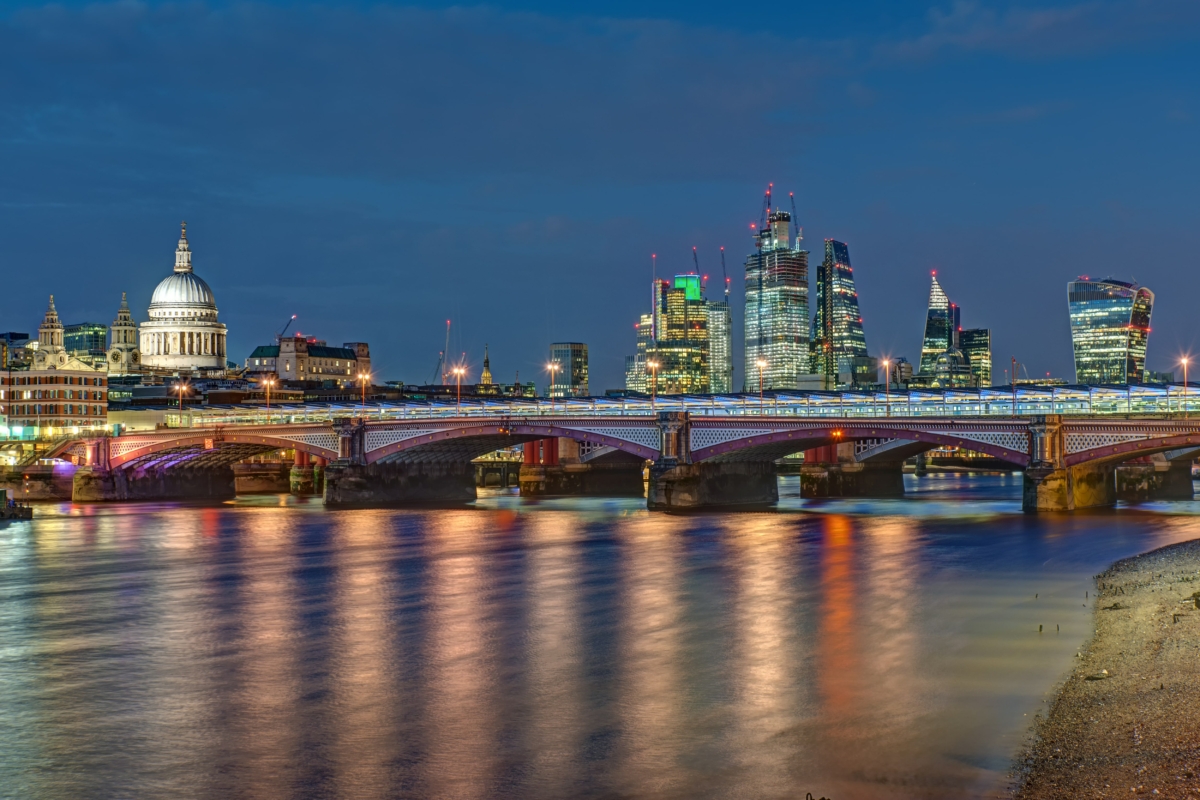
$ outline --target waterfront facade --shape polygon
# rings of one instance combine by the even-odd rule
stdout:
[[[139,349],[144,366],[166,371],[223,372],[226,368],[226,326],[218,321],[218,312],[213,293],[208,284],[193,272],[185,222],[177,247],[173,273],[158,284],[153,294],[149,310],[149,321],[141,324],[139,332]]]
[[[1080,279],[1068,283],[1068,302],[1075,363],[1076,383],[1107,384],[1137,384],[1144,380],[1145,360],[1154,295],[1150,290],[1135,283],[1110,279],[1100,280]]]
[[[815,309],[810,338],[810,361],[811,371],[824,377],[823,388],[832,389],[840,385],[859,383],[857,376],[871,371],[856,288],[847,245],[832,239],[825,239],[825,257],[817,268]]]
[[[787,211],[775,210],[768,215],[767,225],[755,233],[755,251],[745,261],[745,368],[747,376],[753,374],[757,385],[758,363],[763,362],[762,381],[766,389],[792,389],[801,387],[801,375],[810,374],[809,335],[810,331],[809,304],[808,251],[800,249],[801,236],[797,235],[793,243],[791,231],[792,217]]]
[[[550,364],[556,366],[551,371],[551,379],[548,396],[555,398],[576,397],[587,397],[589,393],[589,375],[588,346],[584,343],[572,342],[551,343],[550,350]]]

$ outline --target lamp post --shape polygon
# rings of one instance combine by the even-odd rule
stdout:
[[[461,391],[462,379],[465,369],[460,366],[456,366],[452,371],[456,378],[456,416],[461,416]]]
[[[759,381],[759,398],[760,414],[762,414],[764,404],[763,400],[764,378],[764,370],[767,365],[767,361],[761,358],[756,360],[756,365],[758,369]]]
[[[1183,367],[1184,378],[1183,389],[1183,397],[1184,419],[1188,420],[1188,407],[1187,403],[1188,395],[1188,371],[1189,357],[1186,356],[1181,358],[1181,363]]]
[[[652,413],[656,410],[657,373],[659,362],[652,360],[647,362],[647,366],[651,369],[652,377],[651,390],[652,388]]]
[[[366,419],[365,412],[365,406],[367,382],[370,376],[366,373],[360,373],[358,377],[362,385],[361,413],[364,420]]]
[[[184,395],[188,390],[188,386],[184,383],[178,383],[175,388],[178,394],[180,419],[180,427],[183,427],[183,423]]]
[[[885,367],[885,416],[890,417],[890,359],[884,359],[883,363]]]
[[[550,374],[550,380],[549,393],[551,401],[551,409],[553,414],[555,407],[555,400],[556,372],[562,368],[558,362],[553,361],[548,363],[546,368]]]
[[[266,413],[267,423],[269,426],[271,417],[270,412],[270,390],[275,380],[268,378],[264,380],[264,384],[266,391]]]

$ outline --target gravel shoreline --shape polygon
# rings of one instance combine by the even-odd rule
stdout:
[[[1095,609],[1095,636],[1080,652],[1044,719],[1038,722],[1033,743],[1019,765],[1013,797],[1023,800],[1098,798],[1200,798],[1200,607],[1200,539],[1167,547],[1118,562],[1095,579],[1099,594]]]

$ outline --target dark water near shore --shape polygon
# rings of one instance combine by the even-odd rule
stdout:
[[[910,498],[893,501],[802,502],[795,481],[785,479],[779,512],[683,516],[649,515],[639,501],[566,499],[532,503],[496,494],[465,510],[328,512],[317,503],[261,496],[218,507],[165,505],[43,506],[34,521],[0,528],[0,797],[41,798],[781,798],[823,794],[837,798],[982,797],[997,792],[1030,724],[1089,632],[1091,577],[1117,558],[1200,535],[1200,503],[1164,503],[1090,514],[1027,517],[1019,511],[1020,478],[949,475],[909,480]]]

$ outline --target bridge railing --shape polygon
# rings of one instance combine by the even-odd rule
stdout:
[[[428,401],[348,403],[316,403],[273,406],[269,414],[264,407],[230,406],[197,406],[180,415],[166,415],[170,427],[210,427],[216,425],[260,425],[268,423],[327,423],[338,417],[365,417],[370,420],[395,421],[481,416],[646,416],[665,411],[688,411],[694,416],[748,417],[753,416],[821,418],[944,417],[1003,417],[1053,414],[1170,417],[1200,413],[1200,394],[1192,386],[1071,387],[1018,387],[1015,395],[1002,387],[972,390],[889,392],[765,392],[723,395],[698,395],[611,397],[555,399],[527,398],[507,400],[473,399],[460,403]]]

